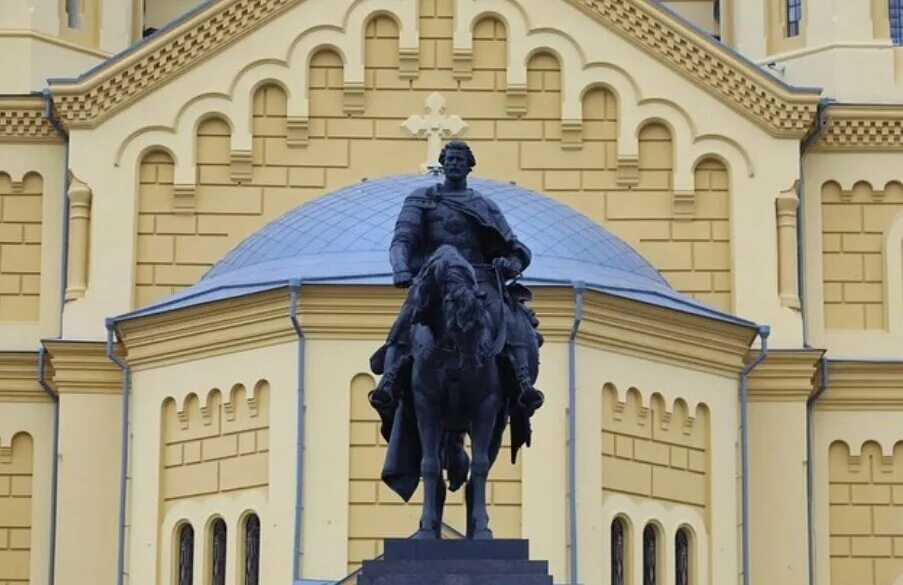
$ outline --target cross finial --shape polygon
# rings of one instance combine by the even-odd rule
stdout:
[[[414,136],[427,138],[427,159],[421,170],[433,170],[439,168],[438,160],[441,149],[442,138],[457,136],[463,133],[469,127],[459,115],[445,116],[445,98],[438,93],[434,92],[425,99],[426,115],[411,115],[401,126]]]

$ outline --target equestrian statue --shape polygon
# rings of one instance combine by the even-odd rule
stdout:
[[[504,431],[510,423],[512,465],[520,448],[531,443],[530,417],[543,403],[543,393],[535,388],[542,340],[534,312],[527,305],[532,293],[516,280],[531,262],[531,251],[516,238],[496,203],[467,187],[467,177],[477,162],[468,144],[456,140],[446,145],[439,158],[445,181],[417,190],[406,197],[398,217],[389,253],[396,287],[410,290],[384,345],[371,357],[371,370],[383,377],[368,398],[381,417],[381,431],[389,446],[381,479],[407,502],[423,478],[424,504],[416,539],[439,539],[447,488],[454,492],[465,485],[468,539],[492,539],[486,503],[487,476],[500,450]],[[464,449],[465,434],[471,439],[471,458]]]

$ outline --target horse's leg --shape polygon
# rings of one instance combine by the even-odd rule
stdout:
[[[435,532],[435,536],[437,539],[441,539],[442,524],[444,515],[444,509],[447,493],[447,489],[440,472],[440,476],[437,485],[436,492],[436,505],[438,517],[437,527]]]
[[[487,409],[485,403],[478,418],[473,421],[472,428],[472,450],[471,479],[468,486],[471,490],[471,502],[469,514],[469,524],[472,523],[471,538],[476,539],[492,539],[493,535],[489,527],[486,496],[488,476],[491,463],[489,456],[490,447],[495,423],[495,411],[490,417],[486,413]],[[495,402],[490,400],[486,402]]]
[[[423,539],[435,539],[440,530],[441,516],[438,509],[440,505],[439,485],[442,481],[441,473],[440,450],[442,432],[441,425],[441,418],[438,411],[437,396],[429,393],[416,392],[414,400],[422,451],[421,466],[421,473],[424,490],[424,500],[422,514],[418,531],[414,538]]]
[[[472,481],[468,481],[465,487],[466,520],[466,538],[471,539],[473,538],[474,527],[473,516],[473,486]]]

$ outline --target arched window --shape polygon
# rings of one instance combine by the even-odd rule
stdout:
[[[690,565],[689,553],[689,539],[686,529],[681,528],[677,532],[675,538],[675,563],[676,585],[689,585],[690,581],[689,578],[690,574],[689,563]]]
[[[194,531],[192,526],[186,523],[180,529],[178,533],[178,568],[177,585],[193,585],[194,539]]]
[[[802,19],[802,0],[786,0],[787,23],[787,27],[786,31],[787,37],[797,37],[800,33],[800,23]]]
[[[225,521],[218,517],[212,524],[212,534],[211,551],[212,555],[211,570],[211,585],[225,585],[226,551],[226,545],[227,531]]]
[[[244,574],[245,576],[244,585],[259,585],[260,547],[260,520],[256,514],[252,514],[247,517],[245,524],[245,541],[244,550],[245,554],[244,567]]]
[[[623,520],[617,518],[612,522],[611,529],[611,585],[625,585],[624,561],[625,555],[625,533]]]
[[[889,20],[891,37],[895,45],[903,45],[903,0],[889,0]]]
[[[655,528],[651,525],[647,525],[644,530],[643,535],[643,585],[657,585],[657,534]]]
[[[643,585],[658,585],[658,568],[656,565],[658,558],[658,535],[652,525],[649,523],[643,531]]]

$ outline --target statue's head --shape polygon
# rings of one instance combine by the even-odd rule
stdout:
[[[446,177],[452,180],[460,180],[466,178],[476,164],[476,160],[468,144],[462,141],[451,141],[442,150],[439,157],[439,161],[443,168],[443,171]]]

